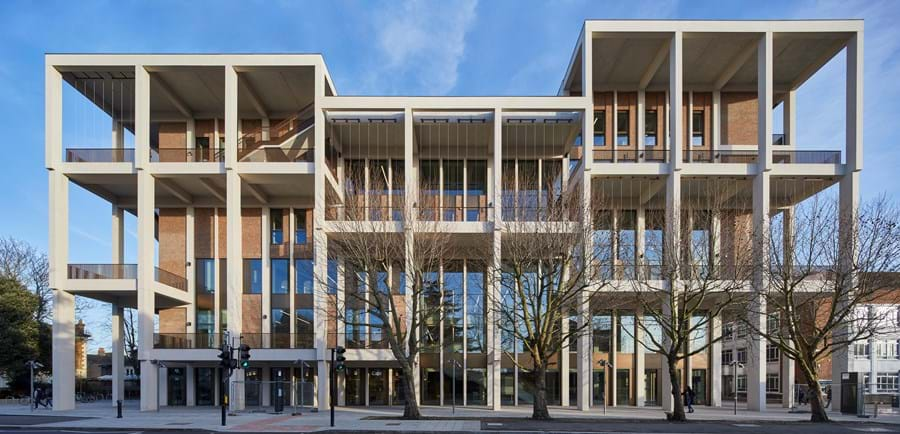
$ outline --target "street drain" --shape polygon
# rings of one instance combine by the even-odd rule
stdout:
[[[402,424],[398,422],[390,422],[392,423],[387,423],[384,425],[389,426],[399,426]]]

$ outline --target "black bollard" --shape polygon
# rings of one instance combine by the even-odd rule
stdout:
[[[122,409],[123,401],[121,400],[117,400],[117,418],[122,418]]]

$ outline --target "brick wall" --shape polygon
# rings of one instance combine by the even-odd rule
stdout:
[[[160,149],[182,149],[186,147],[186,123],[182,122],[164,122],[158,124],[158,141]]]
[[[159,312],[159,333],[186,333],[186,323],[187,319],[186,308],[182,307],[176,307],[178,308],[160,309]]]
[[[182,277],[186,277],[186,210],[183,208],[159,208],[159,249],[159,266],[161,269]]]
[[[722,145],[756,145],[758,140],[757,132],[758,124],[758,106],[756,93],[748,92],[740,93],[722,92]]]

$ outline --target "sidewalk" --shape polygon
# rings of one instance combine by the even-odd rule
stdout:
[[[183,429],[240,432],[309,432],[329,429],[330,412],[303,412],[303,416],[291,416],[291,408],[281,415],[258,412],[243,412],[227,418],[227,427],[220,425],[220,409],[216,407],[164,407],[158,412],[140,412],[136,400],[125,403],[123,419],[116,419],[115,408],[108,402],[79,404],[76,410],[57,412],[42,409],[31,412],[27,406],[11,405],[0,406],[0,415],[15,416],[29,415],[83,417],[88,419],[54,421],[49,423],[31,424],[24,416],[18,424],[15,417],[2,417],[4,426],[27,426],[45,428],[86,428],[139,430],[156,429]],[[496,411],[476,408],[457,408],[454,416],[450,407],[423,407],[423,415],[433,419],[417,421],[399,421],[402,409],[398,407],[340,408],[336,410],[336,430],[473,432],[482,430],[481,420],[512,418],[525,419],[532,413],[530,406],[519,406]],[[698,407],[695,413],[688,415],[691,421],[720,421],[735,424],[761,422],[795,422],[808,421],[809,413],[792,413],[780,407],[770,407],[764,412],[750,412],[739,406],[737,415],[733,415],[733,408],[728,406],[719,408]],[[662,421],[665,417],[659,407],[644,408],[626,407],[609,408],[604,416],[602,408],[584,412],[556,407],[551,409],[551,416],[560,419],[593,419],[598,421]],[[900,428],[900,415],[892,414],[881,415],[876,419],[862,419],[833,412],[829,414],[832,420],[851,423],[860,422],[886,423]]]

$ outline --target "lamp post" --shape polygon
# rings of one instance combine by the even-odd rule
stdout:
[[[452,366],[452,414],[455,415],[456,390],[456,385],[455,381],[456,375],[456,369],[461,367],[460,363],[455,359],[449,359]]]
[[[34,360],[30,360],[25,364],[29,367],[30,375],[30,405],[32,413],[35,410],[38,403],[34,401],[35,397],[34,388],[34,373],[35,369],[39,369],[43,367],[42,364]]]
[[[612,363],[609,363],[605,360],[599,360],[598,364],[603,370],[604,375],[603,376],[602,391],[603,410],[603,414],[606,415],[607,411],[606,392],[607,378],[606,380],[607,373],[607,369],[606,371],[607,366],[612,370]]]

